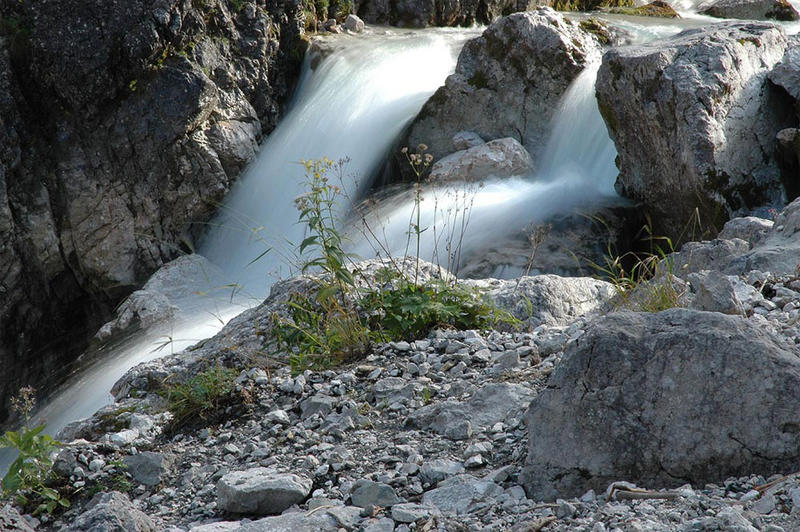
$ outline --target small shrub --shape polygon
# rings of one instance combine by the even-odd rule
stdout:
[[[184,383],[171,384],[167,385],[164,393],[167,399],[167,407],[173,416],[171,427],[172,431],[200,422],[210,424],[216,422],[225,412],[229,406],[241,403],[241,398],[236,395],[234,381],[238,374],[235,370],[217,366],[196,375]]]
[[[510,314],[501,311],[485,301],[481,292],[440,280],[419,282],[420,258],[416,259],[414,271],[410,273],[387,253],[389,266],[380,270],[374,279],[356,278],[348,267],[356,257],[342,251],[343,238],[336,228],[335,210],[340,188],[330,183],[327,173],[336,168],[341,172],[341,164],[325,159],[319,161],[304,161],[307,179],[306,192],[296,200],[300,222],[307,227],[307,235],[299,246],[300,255],[306,254],[301,269],[305,273],[312,269],[322,272],[315,298],[295,293],[287,301],[288,315],[273,314],[273,336],[278,348],[287,352],[293,375],[308,369],[322,369],[363,356],[374,341],[388,341],[423,337],[436,327],[471,329],[487,328],[500,322],[518,324]],[[412,238],[416,241],[417,258],[420,250],[420,237],[424,229],[420,227],[421,176],[433,158],[422,153],[428,148],[420,144],[419,153],[409,154],[407,149],[403,150],[417,178],[415,185],[415,212],[409,223],[407,248],[412,247]]]
[[[51,456],[62,444],[43,432],[46,425],[41,425],[34,428],[23,427],[18,431],[6,431],[0,439],[0,448],[5,447],[17,450],[19,455],[12,464],[2,481],[3,497],[13,497],[22,508],[33,508],[34,515],[42,513],[52,514],[56,509],[69,507],[71,503],[49,484],[53,477]],[[20,389],[20,393],[12,402],[13,408],[27,420],[34,407],[34,389],[30,387]]]
[[[507,323],[514,321],[509,314],[501,311],[484,300],[480,292],[438,279],[419,284],[411,282],[407,279],[399,277],[386,288],[369,291],[360,302],[367,316],[371,316],[369,327],[379,332],[383,337],[391,341],[403,339],[410,340],[427,336],[434,328],[483,329],[492,327],[500,321]],[[387,274],[392,275],[391,270],[386,270]]]
[[[647,224],[643,229],[649,244],[649,250],[644,252],[629,251],[621,255],[613,254],[610,245],[603,264],[590,263],[602,278],[613,284],[618,295],[616,303],[616,307],[645,312],[656,312],[682,306],[682,301],[684,294],[679,282],[673,274],[673,263],[669,254],[675,251],[670,238],[653,236]]]

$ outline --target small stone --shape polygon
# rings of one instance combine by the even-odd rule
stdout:
[[[743,502],[748,502],[754,500],[759,497],[760,493],[759,491],[755,490],[750,490],[739,499]]]
[[[419,475],[422,481],[433,485],[452,476],[460,474],[464,472],[464,466],[457,462],[450,460],[442,459],[438,459],[422,464]]]
[[[226,474],[217,482],[218,507],[225,511],[234,513],[263,515],[268,514],[276,514],[305,499],[310,492],[312,484],[311,480],[294,474],[276,474],[266,468],[260,467]]]
[[[752,509],[756,512],[764,515],[769,514],[774,511],[776,507],[776,502],[774,494],[765,494],[753,504]]]
[[[358,481],[354,484],[350,494],[352,505],[359,507],[364,508],[370,505],[385,507],[389,507],[401,502],[394,489],[390,486],[386,484],[363,479]]]
[[[464,462],[464,466],[468,469],[472,469],[481,467],[485,465],[485,462],[483,458],[479,453],[470,457]]]
[[[556,502],[558,506],[556,509],[556,516],[560,519],[568,518],[572,518],[577,512],[577,508],[570,503],[559,498]]]
[[[399,523],[415,523],[422,519],[427,519],[434,515],[439,513],[435,507],[429,505],[410,503],[404,503],[400,504],[397,504],[392,507],[391,515],[393,520]]]

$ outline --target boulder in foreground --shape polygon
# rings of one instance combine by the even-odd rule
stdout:
[[[525,417],[529,432],[528,455],[521,479],[529,496],[537,500],[579,496],[588,489],[603,490],[612,482],[624,479],[653,489],[690,483],[698,485],[752,473],[764,475],[794,471],[800,458],[800,360],[797,350],[743,319],[716,313],[674,309],[656,314],[616,313],[595,321],[583,336],[570,345],[547,387],[532,403]]]

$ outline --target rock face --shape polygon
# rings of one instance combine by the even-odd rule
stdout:
[[[223,510],[231,513],[260,515],[271,514],[278,514],[289,507],[302,501],[308,496],[312,484],[310,480],[291,474],[276,474],[265,468],[255,468],[244,471],[232,472],[222,477],[217,484],[218,504]]]
[[[498,17],[525,10],[532,3],[527,0],[468,0],[464,2],[439,3],[428,0],[360,0],[356,2],[358,15],[368,23],[408,27],[447,26],[470,26],[476,24],[488,24]]]
[[[439,160],[432,165],[428,179],[435,182],[459,181],[472,182],[478,182],[490,177],[496,177],[500,178],[525,175],[532,169],[533,163],[530,156],[526,150],[515,138],[504,138],[490,141],[464,150],[458,151]]]
[[[1,14],[19,21],[18,31],[0,38],[0,243],[0,357],[5,374],[0,389],[0,423],[5,418],[8,395],[24,384],[51,385],[44,376],[58,374],[45,368],[66,364],[117,302],[190,240],[189,224],[206,220],[255,151],[258,140],[276,126],[282,103],[291,91],[302,56],[301,25],[296,4],[272,1],[242,4],[240,11],[231,10],[229,1],[133,0],[119,3],[102,0],[68,0],[64,1],[4,3]]]
[[[451,140],[456,133],[465,130],[475,132],[486,140],[508,137],[514,138],[527,148],[535,161],[543,148],[549,129],[550,119],[557,107],[558,101],[571,82],[583,69],[586,64],[599,58],[599,44],[594,37],[549,8],[539,8],[533,11],[514,14],[492,23],[481,36],[468,42],[461,51],[455,71],[427,102],[413,123],[402,146],[416,146],[422,142],[429,147],[429,151],[436,159],[453,152]]]
[[[651,488],[717,481],[742,473],[785,473],[795,468],[800,454],[800,414],[795,406],[800,398],[800,361],[797,350],[747,320],[721,314],[675,309],[655,314],[615,313],[594,322],[583,336],[570,345],[546,389],[534,399],[526,415],[529,438],[528,455],[522,478],[529,496],[538,499],[579,495],[588,489],[604,489],[611,482],[623,478]]]
[[[766,23],[725,23],[702,29],[687,30],[670,39],[657,44],[614,49],[605,54],[597,79],[597,95],[600,108],[618,152],[619,175],[616,188],[622,195],[642,202],[652,217],[656,233],[677,237],[698,207],[704,224],[718,228],[736,211],[783,201],[785,194],[779,169],[774,158],[776,132],[795,123],[789,99],[766,81],[767,73],[782,59],[788,41],[781,29]]]
[[[700,12],[703,14],[720,18],[728,18],[748,20],[761,20],[772,19],[782,21],[789,21],[798,20],[800,16],[795,8],[786,0],[717,0]]]

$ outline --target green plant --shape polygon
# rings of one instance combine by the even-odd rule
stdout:
[[[216,366],[197,374],[186,382],[182,383],[167,384],[164,391],[167,401],[167,408],[172,414],[171,429],[176,430],[196,422],[214,423],[225,411],[230,406],[241,402],[241,398],[236,396],[234,381],[238,373],[233,369]]]
[[[620,255],[614,253],[610,244],[604,259],[604,264],[600,265],[590,261],[590,265],[606,280],[613,285],[617,293],[616,306],[647,312],[656,312],[681,306],[684,293],[673,273],[673,261],[670,254],[675,251],[671,240],[666,237],[654,236],[648,223],[643,229],[648,247],[646,251],[629,251]]]
[[[327,298],[321,305],[300,294],[292,294],[288,303],[290,318],[284,318],[277,314],[273,316],[273,336],[280,347],[288,352],[290,367],[294,376],[308,369],[323,369],[356,358],[366,352],[372,338],[371,334],[356,311],[342,306],[334,297]]]
[[[492,327],[501,322],[509,324],[516,323],[512,316],[487,302],[479,291],[441,280],[434,279],[424,283],[416,283],[401,276],[396,276],[388,267],[383,274],[395,277],[385,288],[368,291],[360,303],[369,319],[370,328],[379,332],[386,339],[391,341],[403,339],[410,340],[426,336],[435,328],[482,329]]]
[[[58,507],[69,507],[71,503],[47,483],[52,479],[52,461],[51,456],[62,444],[43,432],[46,425],[40,425],[34,428],[23,427],[18,431],[6,431],[0,439],[0,448],[5,447],[15,449],[19,453],[2,481],[2,489],[4,497],[13,497],[21,507],[35,506],[34,514],[46,513],[51,515]],[[34,406],[34,389],[30,387],[20,389],[20,394],[12,401],[12,405],[27,421]]]
[[[415,206],[409,225],[406,249],[415,246],[416,252],[413,274],[408,271],[405,259],[401,262],[393,258],[386,247],[387,266],[379,270],[373,279],[363,275],[357,279],[349,267],[356,257],[343,251],[343,239],[337,228],[335,210],[341,189],[329,181],[328,173],[336,168],[341,178],[341,164],[327,159],[303,162],[306,172],[306,192],[296,200],[300,222],[306,226],[307,235],[298,247],[302,263],[301,272],[318,271],[323,275],[315,280],[316,297],[294,293],[286,303],[288,313],[273,313],[273,338],[279,349],[286,352],[294,375],[310,368],[321,369],[359,357],[366,353],[371,342],[418,338],[427,335],[434,327],[485,328],[501,322],[514,325],[519,324],[511,315],[496,308],[485,300],[480,292],[460,286],[454,281],[434,279],[420,283],[420,238],[425,229],[421,227],[420,209],[421,197],[421,177],[433,158],[423,152],[428,148],[421,144],[416,154],[403,150],[417,179],[414,196]]]

